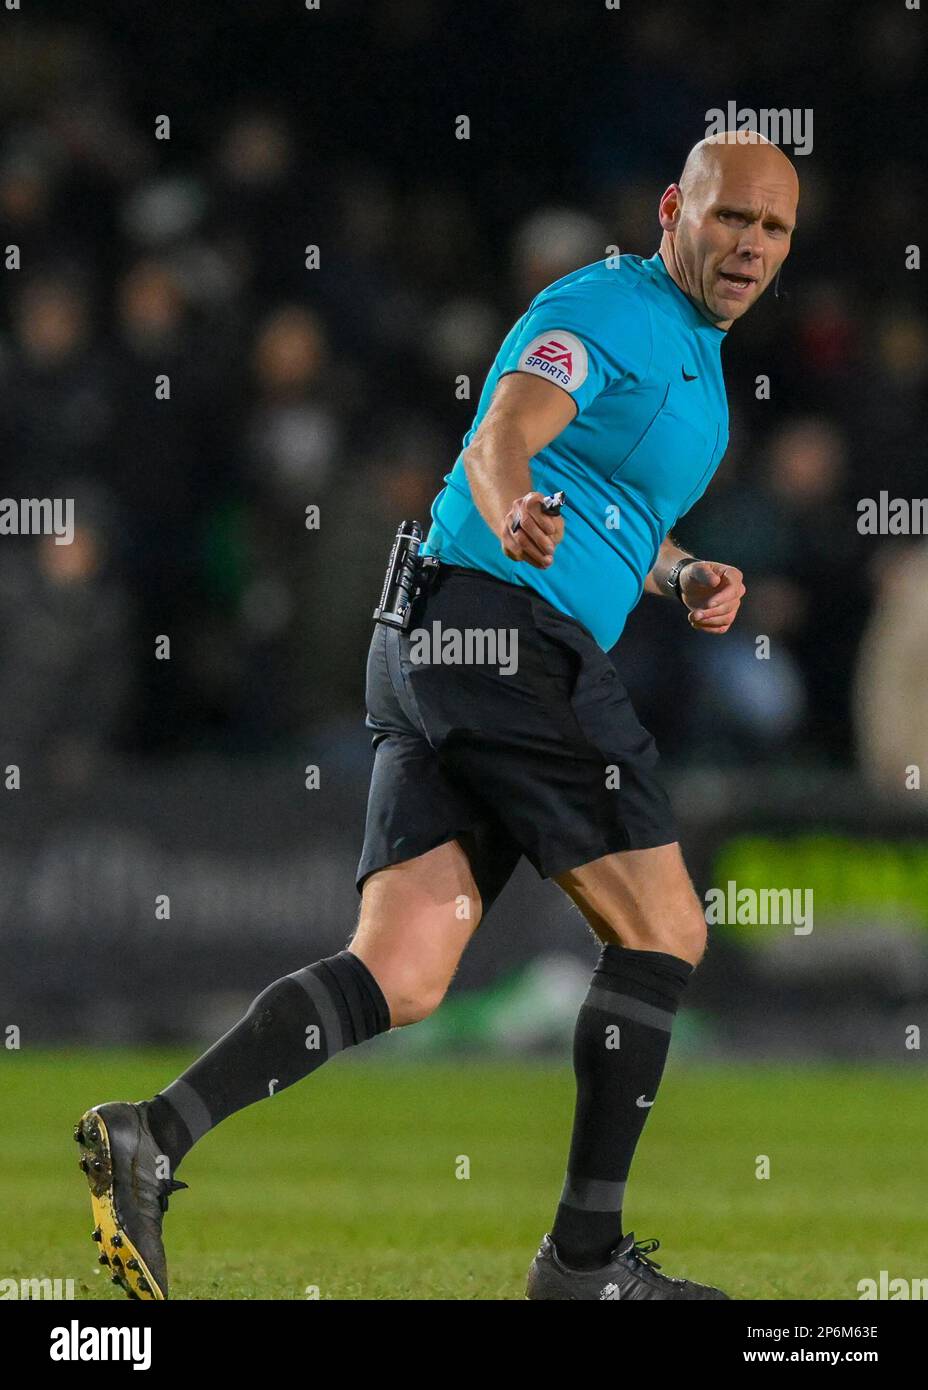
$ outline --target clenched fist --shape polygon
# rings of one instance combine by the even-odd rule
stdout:
[[[533,491],[514,501],[506,515],[499,535],[504,553],[514,561],[524,561],[538,568],[545,569],[553,564],[555,548],[564,535],[564,520],[562,516],[549,516],[542,511],[543,493]],[[518,529],[513,533],[513,527],[518,521]]]

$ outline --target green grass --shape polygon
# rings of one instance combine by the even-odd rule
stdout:
[[[174,1296],[180,1299],[302,1299],[313,1284],[326,1299],[518,1299],[538,1240],[549,1227],[563,1175],[573,1096],[570,1068],[547,1065],[403,1065],[341,1058],[307,1081],[234,1117],[203,1139],[182,1167],[192,1190],[175,1196],[165,1227]],[[856,1298],[859,1278],[925,1277],[928,1240],[928,1118],[922,1069],[699,1067],[679,1064],[670,1067],[642,1139],[627,1196],[627,1223],[639,1237],[660,1236],[665,1271],[719,1284],[737,1298]],[[0,1277],[73,1277],[78,1299],[122,1298],[96,1265],[88,1199],[70,1129],[89,1102],[151,1095],[191,1059],[190,1052],[5,1053],[0,1078],[5,1123],[0,1138]],[[771,1179],[755,1178],[755,1157],[769,1155]],[[454,1176],[460,1154],[471,1162],[468,1181]]]

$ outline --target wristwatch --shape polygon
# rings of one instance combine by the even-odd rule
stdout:
[[[668,570],[666,581],[669,591],[677,596],[683,604],[687,606],[682,594],[680,582],[681,575],[686,566],[693,563],[698,563],[698,557],[690,556],[683,556]]]

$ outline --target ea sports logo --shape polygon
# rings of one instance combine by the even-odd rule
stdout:
[[[542,345],[535,349],[535,355],[551,362],[562,364],[569,375],[572,374],[572,355],[569,349],[562,343],[553,338],[547,343]]]
[[[535,337],[522,353],[518,365],[520,371],[531,373],[552,381],[569,392],[575,392],[586,379],[588,368],[587,352],[583,344],[575,335],[562,330],[555,330]]]

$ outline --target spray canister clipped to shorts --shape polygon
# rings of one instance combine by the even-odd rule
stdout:
[[[423,537],[422,526],[416,521],[403,520],[398,528],[391,552],[379,605],[373,611],[374,621],[405,631],[409,625],[412,604],[418,590],[418,559]]]

